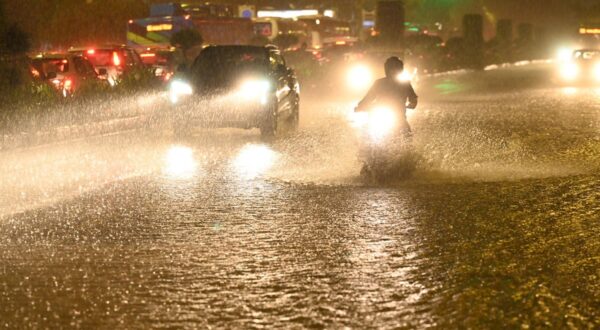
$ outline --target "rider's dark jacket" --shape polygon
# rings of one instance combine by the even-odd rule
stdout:
[[[370,89],[364,98],[359,102],[358,107],[359,110],[363,110],[374,103],[380,104],[384,104],[394,109],[399,110],[404,114],[407,107],[411,109],[416,108],[418,98],[410,82],[403,82],[393,78],[386,77],[377,80]]]

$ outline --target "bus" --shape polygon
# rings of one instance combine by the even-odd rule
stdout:
[[[258,18],[254,20],[254,34],[265,37],[272,42],[279,36],[286,35],[296,36],[297,42],[289,47],[287,50],[295,50],[308,48],[311,43],[311,32],[309,29],[307,24],[298,20],[272,17],[265,18]]]
[[[146,18],[128,20],[127,41],[128,45],[136,48],[163,47],[169,46],[172,36],[179,31],[186,29],[195,29],[199,31],[205,44],[249,44],[254,35],[253,25],[251,19],[235,17],[232,6],[223,5],[201,4],[191,5],[190,4],[155,4],[151,6],[151,16]]]

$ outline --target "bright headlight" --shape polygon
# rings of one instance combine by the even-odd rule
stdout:
[[[562,66],[561,70],[561,74],[564,79],[568,80],[572,80],[576,78],[579,74],[579,68],[577,64],[575,63],[567,63]]]
[[[402,73],[398,74],[396,78],[398,81],[405,82],[411,82],[416,74],[416,69],[412,72],[411,72],[407,70],[403,70]]]
[[[179,99],[181,96],[190,95],[194,92],[190,84],[180,80],[175,80],[173,81],[172,81],[169,87],[169,96],[171,100],[173,103],[177,103]]]
[[[600,62],[598,62],[594,65],[593,72],[594,78],[599,81],[600,81]]]
[[[388,134],[396,127],[398,118],[396,113],[392,109],[385,107],[379,107],[370,111],[368,121],[368,130],[370,135],[375,138],[378,138]]]
[[[573,52],[573,50],[565,47],[563,48],[558,49],[556,56],[557,60],[561,62],[565,62],[570,60]]]
[[[371,70],[367,67],[363,65],[359,65],[354,67],[353,67],[348,71],[347,76],[347,82],[350,87],[357,90],[365,89],[371,85],[373,79]]]
[[[240,87],[239,92],[242,96],[249,99],[258,98],[262,99],[269,90],[270,88],[270,82],[266,80],[258,80],[247,80],[243,82]]]

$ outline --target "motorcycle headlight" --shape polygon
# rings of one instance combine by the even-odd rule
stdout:
[[[387,107],[378,107],[369,112],[368,125],[368,131],[371,136],[375,138],[378,138],[388,134],[397,126],[397,113],[391,109]]]
[[[579,74],[579,66],[575,63],[565,63],[561,68],[561,76],[566,80],[574,80]]]
[[[371,85],[373,77],[371,70],[367,67],[363,65],[358,65],[353,67],[348,71],[347,76],[347,82],[348,86],[355,90],[359,90],[367,88]]]
[[[179,80],[175,80],[170,83],[169,88],[169,96],[172,103],[177,103],[182,96],[190,95],[194,92],[190,84],[186,82]]]

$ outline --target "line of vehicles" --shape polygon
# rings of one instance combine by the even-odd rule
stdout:
[[[323,60],[323,53],[332,46],[351,45],[358,41],[352,35],[349,23],[322,15],[292,18],[272,17],[249,18],[239,17],[236,6],[205,3],[196,4],[176,3],[151,4],[149,17],[129,20],[127,24],[127,44],[84,47],[72,47],[67,51],[37,54],[31,57],[30,71],[33,78],[47,83],[54,87],[57,92],[67,97],[72,95],[87,82],[99,83],[114,86],[128,73],[140,70],[151,70],[160,81],[168,82],[176,72],[178,65],[196,57],[203,47],[194,47],[191,54],[185,54],[179,49],[172,47],[171,39],[176,33],[185,29],[194,29],[199,31],[205,45],[253,45],[278,44],[280,49],[286,52],[295,51],[310,55],[317,61]]]

